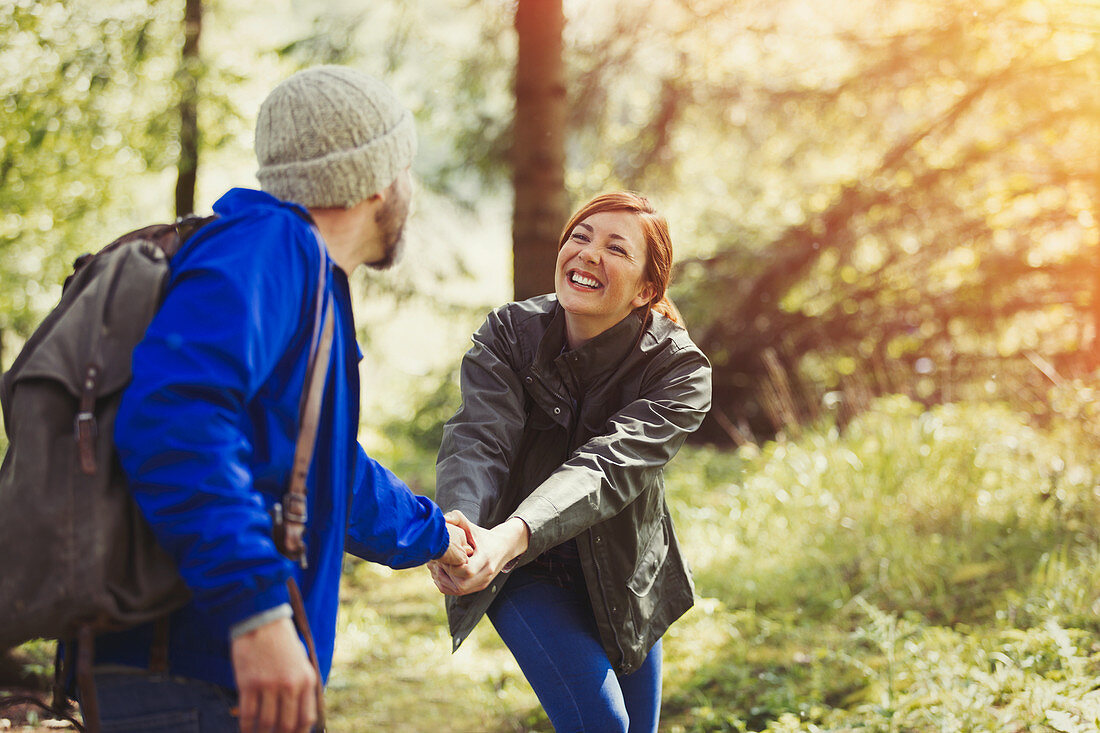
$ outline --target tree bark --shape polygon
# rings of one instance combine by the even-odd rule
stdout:
[[[200,137],[197,115],[198,99],[198,81],[201,65],[199,53],[199,43],[202,26],[202,0],[185,0],[184,27],[184,41],[179,76],[180,99],[179,103],[180,131],[179,137],[180,151],[177,167],[178,174],[175,192],[175,207],[177,218],[194,212]]]
[[[515,17],[518,45],[515,90],[516,101],[512,155],[514,198],[513,231],[514,297],[519,300],[552,291],[558,237],[569,213],[564,183],[565,141],[567,111],[562,52],[562,34],[564,23],[562,0],[518,0]]]

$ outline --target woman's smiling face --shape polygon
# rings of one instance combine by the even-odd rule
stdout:
[[[571,347],[575,347],[618,323],[635,309],[646,304],[652,296],[654,287],[644,279],[647,253],[642,227],[637,215],[628,211],[613,210],[594,213],[575,225],[558,253],[555,280],[555,293],[566,314],[567,333]]]

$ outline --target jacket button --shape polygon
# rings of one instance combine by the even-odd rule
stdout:
[[[610,608],[610,609],[612,613],[616,613],[617,611],[617,607],[616,605],[612,605]]]
[[[555,407],[553,411],[555,415],[560,414],[561,412],[561,408],[559,407]]]
[[[601,536],[597,536],[595,537],[595,541],[597,544],[602,542],[602,538]]]
[[[497,587],[494,583],[494,585],[492,585],[490,589],[491,593],[495,593],[497,591]]]
[[[533,378],[529,376],[527,376],[524,381],[526,382],[524,383],[530,384],[533,382]]]

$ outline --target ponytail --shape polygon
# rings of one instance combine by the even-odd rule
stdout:
[[[659,301],[650,304],[649,310],[659,313],[663,315],[679,325],[686,328],[685,322],[680,312],[671,299],[666,293]]]

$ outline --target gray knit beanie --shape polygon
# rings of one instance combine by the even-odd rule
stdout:
[[[349,207],[388,187],[411,162],[416,152],[416,136],[412,116],[381,81],[343,66],[321,66],[298,72],[277,86],[261,105],[257,120],[255,147],[260,168],[257,173],[262,189],[279,198],[311,207]]]

